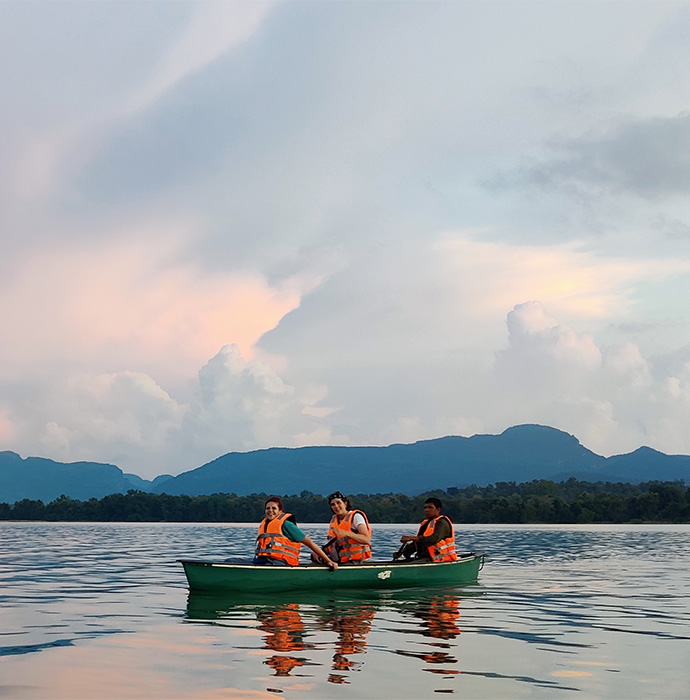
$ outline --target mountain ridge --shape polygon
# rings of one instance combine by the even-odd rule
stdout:
[[[116,465],[93,462],[62,463],[39,457],[23,458],[11,451],[0,452],[0,502],[11,503],[25,498],[47,502],[64,495],[77,500],[102,497],[112,493],[124,493],[131,489],[174,495],[184,494],[192,496],[226,492],[241,495],[267,491],[283,494],[295,494],[303,491],[324,494],[337,489],[353,493],[376,493],[397,492],[412,495],[430,490],[473,485],[484,486],[502,481],[519,483],[536,479],[561,481],[573,476],[581,480],[600,481],[690,481],[690,456],[666,454],[645,446],[626,454],[603,457],[583,446],[575,436],[548,426],[525,424],[510,427],[497,435],[451,436],[385,446],[340,446],[274,447],[246,452],[231,452],[176,476],[160,475],[153,480],[146,480],[134,474],[126,474]]]

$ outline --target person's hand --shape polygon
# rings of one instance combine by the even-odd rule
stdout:
[[[416,538],[413,536],[404,535],[400,537],[400,542],[404,543],[412,541],[415,541]]]
[[[327,559],[327,566],[329,566],[333,571],[337,570],[338,566],[337,562],[334,561],[330,559]]]

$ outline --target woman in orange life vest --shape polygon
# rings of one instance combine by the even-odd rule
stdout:
[[[329,558],[326,553],[296,526],[295,519],[291,514],[283,512],[281,500],[276,496],[270,496],[265,503],[265,517],[260,524],[257,538],[256,553],[253,564],[262,565],[277,565],[298,566],[301,543],[304,543],[324,563],[333,569],[337,569],[337,563]]]
[[[435,562],[455,561],[457,557],[455,549],[455,543],[453,526],[449,518],[441,513],[442,504],[439,498],[431,497],[425,501],[424,510],[425,519],[421,524],[416,536],[403,535],[400,539],[404,546],[394,555],[395,560],[402,554],[408,560],[416,550],[417,559],[426,559]]]
[[[332,558],[336,558],[339,563],[361,563],[371,557],[371,530],[366,515],[360,510],[352,510],[350,500],[337,490],[327,497],[333,514],[329,527],[328,533],[329,543],[323,548]]]

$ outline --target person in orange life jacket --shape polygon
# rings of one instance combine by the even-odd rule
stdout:
[[[393,556],[397,559],[401,554],[408,560],[415,552],[417,559],[425,559],[437,562],[456,560],[454,532],[452,524],[449,518],[441,513],[442,504],[439,498],[431,497],[425,501],[424,510],[424,520],[421,524],[416,536],[403,535],[400,539],[404,546]]]
[[[297,566],[299,562],[299,555],[301,544],[305,544],[324,563],[334,570],[337,569],[337,563],[331,560],[329,556],[302,531],[298,528],[292,515],[284,512],[281,500],[277,496],[272,496],[265,501],[265,517],[260,524],[257,539],[256,555],[252,563],[260,565],[268,565]]]
[[[328,531],[329,543],[323,548],[332,558],[336,558],[341,563],[360,563],[371,557],[371,530],[365,514],[360,510],[353,510],[349,499],[338,491],[328,496],[329,505],[333,514]]]

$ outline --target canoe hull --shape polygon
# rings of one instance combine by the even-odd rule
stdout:
[[[321,566],[312,565],[292,567],[243,565],[209,561],[181,560],[191,590],[214,592],[260,592],[343,589],[389,589],[415,587],[460,586],[475,583],[485,555],[472,553],[461,557],[455,562],[433,563],[404,562],[366,563],[361,565],[341,566],[336,572]]]

